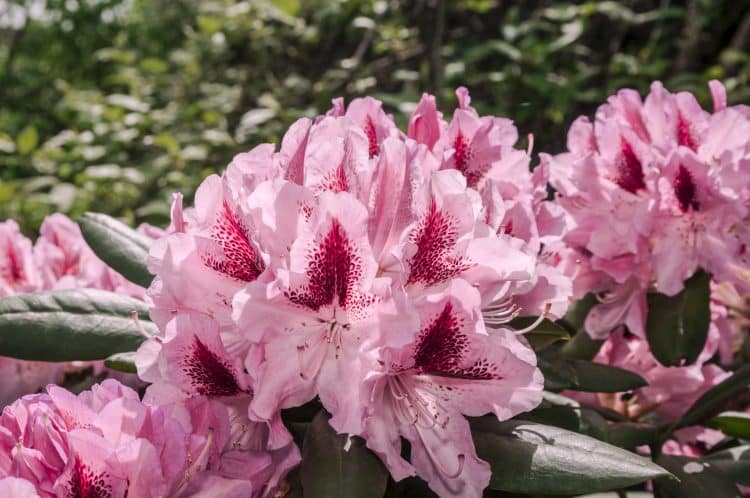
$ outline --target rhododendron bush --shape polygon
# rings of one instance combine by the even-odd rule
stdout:
[[[375,99],[335,100],[328,114],[294,122],[279,145],[264,144],[236,156],[223,172],[203,180],[190,207],[176,194],[169,227],[132,229],[104,215],[88,213],[76,224],[58,214],[47,219],[34,245],[8,220],[0,228],[0,366],[3,370],[0,427],[0,496],[81,497],[265,497],[576,496],[605,491],[637,490],[650,496],[739,496],[750,481],[750,403],[747,329],[750,286],[750,108],[729,105],[721,83],[710,82],[714,109],[706,112],[689,93],[672,94],[655,82],[645,99],[632,90],[621,90],[598,109],[593,120],[582,116],[569,128],[567,152],[533,157],[533,136],[520,148],[518,132],[510,119],[478,115],[465,88],[457,89],[457,108],[448,116],[438,111],[434,97],[423,95],[404,132]],[[83,369],[96,377],[86,386],[67,390],[65,376]]]

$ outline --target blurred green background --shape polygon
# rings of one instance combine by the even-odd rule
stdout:
[[[272,0],[243,1],[221,0],[0,0],[0,219],[13,217],[31,234],[49,212],[62,211],[75,217],[86,210],[106,211],[132,223],[144,221],[167,224],[169,193],[178,190],[190,195],[204,176],[222,169],[234,154],[265,141],[279,141],[285,128],[296,118],[327,110],[333,97],[369,94],[381,99],[403,125],[422,91],[433,92],[447,114],[455,106],[454,87],[466,84],[479,111],[514,118],[522,136],[534,132],[537,151],[560,152],[569,123],[581,113],[590,113],[616,88],[631,87],[644,91],[653,79],[662,79],[671,90],[691,90],[707,103],[706,81],[717,77],[727,84],[731,103],[750,101],[750,0],[625,1],[579,2],[562,1],[440,0]]]

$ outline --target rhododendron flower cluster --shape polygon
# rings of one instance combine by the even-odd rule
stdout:
[[[396,482],[417,475],[439,496],[480,497],[489,485],[515,494],[527,480],[548,480],[533,493],[556,491],[557,475],[576,479],[576,469],[593,468],[597,473],[566,489],[596,493],[611,476],[621,488],[666,475],[656,464],[605,443],[621,444],[657,462],[660,454],[701,459],[730,433],[710,420],[726,393],[746,386],[750,370],[736,367],[748,348],[750,277],[750,108],[727,105],[723,86],[711,81],[714,112],[704,111],[690,93],[669,94],[657,81],[644,101],[634,90],[621,90],[597,111],[594,123],[582,116],[571,125],[565,154],[541,154],[541,164],[531,169],[532,135],[525,151],[511,120],[478,114],[465,87],[456,91],[458,106],[446,120],[431,95],[423,95],[402,132],[376,99],[335,100],[327,114],[294,122],[279,145],[263,144],[236,156],[223,173],[203,180],[190,208],[175,194],[168,229],[140,228],[153,240],[146,263],[154,278],[148,290],[128,282],[94,255],[75,224],[59,214],[46,219],[35,246],[10,221],[0,225],[0,296],[71,287],[94,287],[144,299],[151,319],[118,308],[118,331],[140,348],[124,360],[148,386],[141,395],[111,379],[77,396],[53,384],[6,407],[0,418],[0,496],[283,497],[297,482],[301,432],[306,456],[323,426],[348,451],[361,451],[381,469],[374,452]],[[61,367],[0,358],[0,369],[29,365],[29,375],[9,384],[5,402],[57,379]],[[496,456],[505,454],[524,475],[505,488]],[[305,491],[316,466],[306,459],[298,475]],[[544,438],[547,422],[559,412],[559,437]],[[610,459],[607,468],[584,467],[591,455]],[[290,415],[313,411],[325,416],[297,423]],[[551,388],[565,393],[545,395],[538,354]],[[142,253],[131,262],[147,278]],[[561,429],[577,422],[578,430],[602,442]],[[736,396],[737,410],[746,410],[747,399]],[[665,309],[648,309],[648,303],[665,302]],[[723,382],[700,407],[702,396]],[[670,352],[668,338],[683,342]],[[575,333],[569,346],[557,342]]]
[[[4,409],[0,421],[0,476],[12,476],[0,482],[0,491],[5,485],[14,492],[3,496],[26,497],[95,497],[122,498],[127,496],[150,497],[186,497],[207,496],[218,497],[261,496],[263,483],[262,477],[271,463],[264,456],[248,450],[244,435],[232,430],[229,412],[223,404],[198,396],[179,403],[163,402],[157,406],[140,400],[137,393],[114,380],[109,379],[76,396],[58,386],[50,385],[45,393],[26,396]]]
[[[586,285],[579,286],[582,292],[594,291],[604,296],[587,318],[586,329],[594,338],[604,338],[618,325],[625,324],[632,333],[644,338],[647,291],[652,290],[673,296],[683,290],[684,282],[700,268],[710,273],[716,282],[731,282],[746,290],[750,284],[747,255],[750,164],[747,135],[750,130],[750,111],[744,106],[727,107],[725,91],[719,82],[710,83],[714,104],[713,114],[702,110],[693,95],[685,92],[672,95],[657,81],[644,101],[634,90],[621,90],[598,109],[593,123],[583,116],[574,122],[568,134],[568,152],[554,156],[543,154],[541,167],[549,169],[550,183],[558,192],[557,203],[565,209],[569,226],[563,238],[568,247],[561,255],[573,259]]]
[[[130,282],[110,268],[95,255],[83,239],[79,226],[64,215],[57,213],[46,218],[41,226],[39,236],[34,244],[20,232],[18,225],[12,219],[0,223],[0,297],[44,290],[74,288],[95,288],[117,292],[141,299],[145,298],[145,289]],[[7,405],[22,395],[37,392],[47,384],[62,381],[65,364],[17,360],[0,356],[0,377],[14,381],[0,383],[0,407]],[[158,229],[151,234],[159,235]]]
[[[332,416],[330,423],[338,432],[362,436],[397,479],[420,474],[439,495],[480,496],[490,477],[489,466],[477,457],[465,417],[494,413],[501,421],[533,408],[541,399],[542,380],[533,351],[508,323],[518,315],[559,317],[565,311],[571,290],[569,280],[539,257],[542,242],[559,238],[562,212],[546,200],[546,177],[530,173],[528,152],[513,148],[518,136],[510,120],[478,116],[465,89],[458,89],[459,106],[449,124],[443,121],[432,96],[423,96],[404,134],[373,98],[356,99],[346,108],[340,99],[326,116],[296,121],[285,136],[279,150],[267,143],[235,157],[223,175],[208,177],[197,190],[194,208],[183,211],[179,197],[173,205],[172,225],[177,232],[155,242],[148,266],[157,277],[149,292],[153,319],[163,330],[162,336],[143,345],[136,358],[140,377],[153,383],[148,392],[172,391],[186,397],[199,394],[244,407],[250,419],[269,428],[268,450],[284,446],[289,438],[279,420],[280,409],[299,406],[317,397]],[[400,437],[411,442],[411,461],[402,459]]]

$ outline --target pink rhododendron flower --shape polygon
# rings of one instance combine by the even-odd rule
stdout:
[[[0,495],[17,498],[39,498],[39,495],[31,482],[24,479],[12,477],[8,477],[0,479]]]
[[[370,374],[366,382],[371,393],[364,425],[364,433],[368,446],[381,456],[396,480],[416,474],[424,478],[433,490],[441,496],[480,496],[489,482],[490,473],[489,465],[478,458],[474,449],[469,426],[463,415],[476,416],[492,413],[504,420],[536,406],[541,400],[542,375],[536,367],[536,356],[507,329],[499,329],[488,332],[478,311],[480,300],[479,292],[463,280],[457,278],[444,291],[420,297],[415,304],[420,316],[420,329],[413,343],[399,349],[389,349],[382,366]],[[411,464],[402,459],[400,436],[411,442]]]
[[[558,192],[557,204],[566,212],[568,229],[562,239],[591,270],[600,275],[591,291],[603,294],[603,302],[593,308],[586,322],[586,330],[595,338],[604,338],[619,325],[626,324],[631,332],[643,337],[646,314],[645,295],[650,290],[674,296],[683,289],[685,281],[699,269],[710,272],[716,282],[728,281],[741,284],[750,274],[741,256],[745,251],[744,230],[748,214],[747,187],[750,171],[747,167],[747,138],[740,131],[750,125],[743,107],[727,107],[723,88],[717,81],[710,84],[716,111],[712,114],[701,109],[694,97],[686,92],[671,94],[657,81],[644,101],[633,90],[621,90],[597,111],[594,124],[582,117],[574,122],[568,133],[568,152],[553,156],[542,154],[542,167],[549,170],[550,183]]]
[[[270,455],[279,471],[270,478],[275,484],[299,457],[279,421],[280,409],[297,406],[317,398],[331,414],[330,424],[339,432],[364,435],[399,479],[418,472],[442,495],[479,496],[489,477],[488,466],[477,458],[464,416],[493,413],[504,420],[539,403],[542,385],[532,350],[506,325],[519,315],[556,317],[564,314],[572,291],[570,278],[555,268],[554,255],[542,249],[558,241],[565,222],[561,209],[546,199],[546,171],[530,173],[528,152],[514,148],[518,135],[510,120],[479,116],[471,106],[467,90],[459,89],[459,108],[447,125],[428,94],[423,97],[403,134],[375,99],[337,100],[326,116],[296,121],[284,136],[279,150],[267,143],[235,157],[223,175],[206,178],[196,194],[195,207],[183,210],[179,199],[173,205],[173,232],[155,243],[149,255],[149,269],[157,275],[149,291],[152,317],[163,332],[143,345],[137,353],[138,373],[151,383],[146,400],[181,399],[199,393],[226,404],[258,440],[248,447]],[[404,425],[403,404],[377,406],[393,382],[419,386],[418,401],[438,417],[424,431]],[[412,440],[412,462],[395,459],[398,449],[389,442],[402,436]],[[416,357],[415,348],[442,347],[454,340],[464,345],[458,350]],[[427,331],[444,310],[448,321]],[[446,386],[455,389],[455,398],[444,399]]]
[[[48,386],[48,393],[24,397],[5,409],[0,417],[0,478],[20,478],[31,484],[40,497],[67,496],[107,496],[180,497],[199,496],[207,478],[217,485],[211,488],[213,496],[236,497],[238,488],[244,490],[242,496],[248,496],[255,491],[248,478],[237,478],[232,460],[237,452],[231,439],[227,409],[221,404],[197,396],[182,403],[167,403],[157,406],[141,402],[135,392],[113,380],[107,380],[76,396],[57,386]],[[245,467],[245,476],[253,475],[254,467]]]
[[[677,421],[697,399],[710,388],[727,378],[730,374],[716,365],[707,362],[716,352],[719,345],[719,333],[715,326],[712,326],[704,349],[696,362],[687,366],[664,367],[651,354],[647,341],[636,336],[627,334],[621,327],[608,338],[595,358],[596,362],[629,370],[641,375],[649,384],[630,393],[601,393],[597,395],[585,393],[569,393],[575,398],[602,405],[615,410],[635,420],[649,413],[657,415],[667,421]]]

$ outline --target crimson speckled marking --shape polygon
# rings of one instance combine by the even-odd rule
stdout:
[[[191,380],[192,385],[198,394],[209,396],[232,396],[243,392],[230,365],[195,336],[190,349],[183,357],[182,364],[185,373]]]
[[[630,143],[623,139],[621,142],[621,154],[617,161],[617,175],[615,179],[615,183],[622,188],[632,193],[637,193],[638,190],[645,189],[644,175],[642,166],[640,161],[634,152]]]
[[[263,260],[250,242],[247,229],[233,212],[225,200],[217,219],[212,229],[211,238],[223,249],[224,257],[221,261],[210,255],[204,255],[203,259],[206,265],[215,270],[237,280],[248,282],[255,280],[265,268]]]

